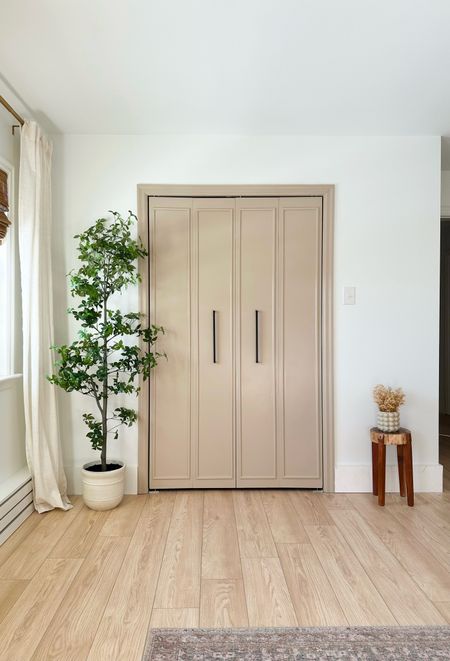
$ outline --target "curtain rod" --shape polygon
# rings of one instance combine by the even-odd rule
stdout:
[[[15,119],[19,122],[20,126],[24,126],[24,120],[12,107],[6,100],[3,96],[0,95],[0,103],[9,113],[13,115]],[[12,128],[12,132],[14,135],[14,130],[15,126],[13,126]]]

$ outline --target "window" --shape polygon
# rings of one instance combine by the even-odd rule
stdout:
[[[10,222],[7,215],[9,211],[9,197],[8,193],[9,183],[9,178],[8,173],[4,170],[0,168],[0,246],[7,234],[8,228]]]
[[[14,276],[15,258],[15,242],[14,227],[12,223],[6,228],[5,216],[8,221],[12,221],[12,211],[14,195],[13,183],[14,183],[12,166],[0,159],[0,213],[4,213],[2,227],[7,230],[6,235],[0,243],[0,378],[14,374],[14,361],[13,357],[14,351],[14,294],[16,285]],[[5,193],[5,180],[7,184],[7,197]],[[2,238],[5,233],[2,231]]]

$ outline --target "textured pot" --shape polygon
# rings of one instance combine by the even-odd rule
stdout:
[[[109,460],[108,464],[119,464],[120,468],[107,471],[93,471],[87,470],[88,466],[101,465],[99,461],[89,462],[83,466],[82,471],[83,498],[86,505],[93,510],[109,510],[119,505],[123,498],[124,492],[125,465],[121,461]]]
[[[400,416],[398,411],[394,412],[388,412],[378,411],[377,416],[377,426],[381,431],[386,432],[396,432],[400,427]]]

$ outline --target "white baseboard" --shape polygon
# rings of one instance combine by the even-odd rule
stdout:
[[[81,478],[81,465],[76,466],[68,466],[64,467],[67,480],[68,488],[68,494],[74,495],[78,495],[82,493]],[[125,472],[125,494],[137,494],[137,466],[128,466],[127,464]]]
[[[371,465],[340,465],[335,468],[335,491],[340,493],[351,492],[372,492],[372,469]],[[421,465],[415,464],[413,469],[414,485],[415,492],[442,492],[443,484],[443,468],[441,464],[425,465]],[[386,465],[386,492],[399,492],[398,470],[397,465]]]
[[[372,492],[372,470],[370,465],[340,465],[335,468],[335,491],[339,493],[352,492]],[[414,467],[414,488],[416,492],[442,492],[443,469],[441,464],[425,465],[416,465]],[[81,482],[81,466],[65,467],[68,484],[68,493],[75,495],[82,494]],[[137,494],[137,466],[127,466],[125,478],[125,494]],[[399,492],[397,465],[386,465],[386,492]]]
[[[34,510],[32,482],[28,468],[24,467],[0,486],[0,546],[13,533]]]

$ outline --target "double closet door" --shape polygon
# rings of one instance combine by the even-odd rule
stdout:
[[[168,358],[153,371],[150,387],[150,488],[297,487],[322,487],[320,341],[322,225],[322,197],[251,198],[156,198],[149,199],[150,245],[150,320],[166,329],[157,349],[166,351]]]

